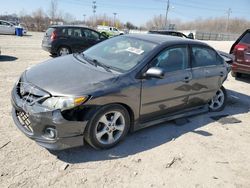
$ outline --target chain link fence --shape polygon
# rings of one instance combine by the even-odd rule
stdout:
[[[202,40],[206,40],[223,41],[234,41],[241,35],[239,34],[230,34],[218,33],[204,32],[200,31],[196,31],[195,35],[195,39]]]

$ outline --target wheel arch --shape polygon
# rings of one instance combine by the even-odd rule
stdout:
[[[134,112],[130,106],[126,104],[122,103],[114,103],[112,104],[117,104],[123,106],[127,111],[130,117],[130,126],[129,131],[133,131],[134,130],[135,118]]]

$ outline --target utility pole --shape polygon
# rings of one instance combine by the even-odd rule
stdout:
[[[226,29],[227,33],[229,29],[229,22],[230,14],[232,13],[232,9],[230,8],[226,11],[227,17],[227,22]]]
[[[84,25],[86,25],[86,20],[85,17],[86,19],[86,14],[83,14],[84,20]]]
[[[113,25],[115,28],[115,24],[116,18],[117,13],[113,13],[114,15],[114,21]]]
[[[96,1],[93,1],[93,6],[92,4],[93,12],[93,25],[94,27],[95,19],[95,15],[97,6],[96,5]]]
[[[170,0],[167,0],[167,6],[166,11],[165,24],[165,29],[167,29],[167,22],[168,16],[170,5]]]

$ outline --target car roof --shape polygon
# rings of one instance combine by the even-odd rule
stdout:
[[[129,34],[127,35],[123,35],[125,36],[132,37],[130,38],[135,38],[143,40],[154,43],[161,44],[167,43],[184,44],[194,44],[199,45],[208,46],[207,44],[199,41],[195,40],[188,39],[175,36],[166,35],[156,34]]]
[[[73,25],[52,25],[48,27],[51,28],[63,28],[70,27],[79,28],[83,28],[92,29],[90,28],[85,26]]]
[[[9,23],[12,23],[10,21],[4,20],[0,20],[1,21]]]
[[[151,30],[148,32],[160,32],[173,33],[180,33],[183,34],[181,32],[172,30]]]

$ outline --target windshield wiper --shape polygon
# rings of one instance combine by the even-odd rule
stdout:
[[[84,55],[84,53],[82,53],[82,56],[85,61],[92,65],[96,66],[92,59],[91,59]]]
[[[112,72],[110,69],[110,67],[100,62],[95,59],[92,59],[84,55],[86,54],[82,53],[82,56],[84,59],[85,60],[89,63],[97,67],[98,66],[102,67],[108,72]]]
[[[94,62],[96,66],[98,66],[102,67],[108,72],[112,72],[110,69],[110,67],[100,62],[95,59],[91,60],[93,61],[93,64]]]

